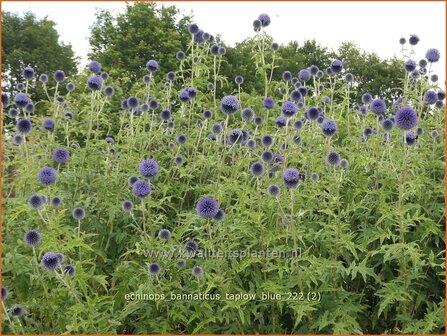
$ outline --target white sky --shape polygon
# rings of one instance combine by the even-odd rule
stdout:
[[[441,83],[445,82],[446,18],[446,6],[445,2],[288,2],[192,2],[157,2],[160,4],[176,5],[184,14],[194,14],[194,20],[203,29],[214,35],[220,34],[225,42],[231,45],[253,35],[252,22],[261,13],[268,13],[272,21],[267,31],[279,43],[286,43],[293,40],[300,42],[314,38],[322,45],[336,50],[342,41],[353,41],[363,50],[376,52],[380,57],[387,58],[395,55],[400,56],[400,46],[398,42],[400,37],[408,38],[410,34],[417,34],[421,39],[416,49],[416,61],[423,56],[428,48],[437,48],[441,53],[441,60],[434,67],[440,78]],[[85,64],[88,47],[89,26],[94,22],[95,8],[104,8],[116,13],[123,13],[125,6],[124,2],[95,1],[89,2],[43,2],[38,1],[20,2],[2,1],[2,10],[20,13],[30,10],[40,18],[46,16],[57,23],[56,27],[63,41],[72,45],[75,52]]]

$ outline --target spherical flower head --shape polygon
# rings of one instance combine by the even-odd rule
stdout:
[[[346,72],[345,77],[344,79],[346,83],[352,83],[354,81],[354,77],[351,73],[347,73]]]
[[[43,268],[47,269],[45,270],[53,271],[60,265],[61,261],[61,260],[60,256],[56,253],[50,252],[48,252],[43,255],[41,264]]]
[[[296,120],[293,125],[294,129],[298,131],[302,129],[303,127],[303,121],[301,120]]]
[[[218,204],[218,203],[214,198],[210,197],[204,197],[199,200],[196,205],[196,211],[198,215],[204,218],[213,218],[217,213],[219,209]]]
[[[144,160],[140,163],[139,168],[140,174],[146,178],[152,178],[156,176],[157,175],[159,171],[159,167],[158,163],[154,160],[152,159],[148,159],[150,160]]]
[[[58,207],[62,204],[62,200],[61,197],[57,196],[56,196],[51,199],[51,205],[54,207]]]
[[[97,91],[101,90],[103,84],[103,80],[100,76],[96,75],[93,75],[87,80],[87,84],[88,88],[92,91]]]
[[[305,86],[300,86],[298,89],[298,90],[304,98],[305,97],[306,97],[308,93],[307,87]]]
[[[429,104],[435,104],[438,99],[438,95],[435,91],[431,90],[429,90],[425,93],[424,97],[424,101]]]
[[[254,111],[250,108],[246,108],[241,111],[241,116],[242,120],[248,122],[253,120],[254,116]]]
[[[65,163],[69,160],[70,156],[69,152],[66,148],[60,147],[55,149],[54,148],[53,154],[52,156],[54,161],[58,163]]]
[[[75,266],[71,265],[72,264],[67,264],[63,269],[63,273],[66,274],[71,277],[74,277],[76,273],[76,269]]]
[[[203,112],[203,115],[204,119],[208,120],[212,119],[213,116],[213,112],[211,110],[207,109],[206,108]]]
[[[417,45],[420,40],[418,36],[419,35],[410,35],[409,41],[410,45],[414,46]]]
[[[414,60],[408,59],[404,64],[404,68],[407,72],[411,72],[416,69],[417,64],[416,63]]]
[[[26,244],[32,247],[38,246],[41,242],[41,237],[40,233],[36,230],[28,230],[25,234],[23,239]]]
[[[257,19],[253,21],[253,27],[254,31],[258,32],[258,30],[259,32],[262,25],[261,21]]]
[[[38,209],[44,206],[45,202],[45,200],[42,195],[34,194],[28,198],[28,204],[31,208],[36,209]]]
[[[24,79],[28,80],[33,80],[35,78],[35,74],[34,69],[30,66],[24,67],[21,73]]]
[[[343,69],[343,63],[339,60],[335,60],[331,63],[330,67],[331,71],[336,74],[341,72]]]
[[[55,183],[57,178],[57,174],[56,170],[50,167],[45,167],[40,169],[37,175],[38,178],[43,185],[47,186],[51,185]]]
[[[320,112],[318,108],[316,107],[310,107],[306,112],[307,118],[310,120],[317,120],[320,115]]]
[[[340,164],[341,158],[339,153],[334,151],[328,153],[326,157],[326,163],[332,166],[337,166]]]
[[[335,134],[337,130],[337,126],[334,120],[326,119],[322,122],[321,127],[321,129],[323,133],[326,137],[330,137],[334,135]]]
[[[217,123],[213,125],[211,129],[214,134],[219,134],[223,132],[223,129],[221,124],[219,123]]]
[[[273,136],[272,136],[268,134],[264,135],[261,139],[261,144],[265,147],[269,147],[273,144],[274,140]]]
[[[126,212],[131,212],[133,208],[133,202],[129,200],[126,200],[122,202],[122,210]]]
[[[17,121],[16,126],[17,131],[22,134],[26,134],[30,133],[32,129],[32,125],[30,121],[27,119],[21,119]]]
[[[374,113],[378,115],[379,114],[383,114],[386,110],[386,104],[383,100],[379,99],[376,99],[372,100],[369,106],[370,110]]]
[[[346,169],[349,167],[349,164],[348,160],[344,159],[341,159],[340,164],[341,168]]]
[[[21,134],[17,134],[15,135],[14,135],[12,139],[13,143],[17,146],[19,146],[24,142],[24,138]]]
[[[285,186],[289,189],[294,189],[298,186],[300,179],[298,170],[291,168],[289,168],[284,171],[282,179]]]
[[[31,102],[29,103],[24,107],[24,111],[25,111],[31,114],[34,114],[35,111],[35,107],[33,103]]]
[[[420,127],[418,128],[417,129],[416,133],[418,137],[422,136],[424,133],[424,128]]]
[[[413,146],[416,142],[416,138],[417,138],[416,134],[412,131],[407,131],[405,134],[405,142],[406,142],[408,146]]]
[[[271,47],[272,50],[274,51],[278,51],[279,49],[279,44],[275,42],[272,42]]]
[[[191,99],[195,98],[197,96],[198,90],[196,88],[192,87],[189,87],[185,90],[187,90],[188,94]]]
[[[106,72],[101,72],[100,75],[103,80],[107,80],[109,78],[109,74]]]
[[[280,116],[276,118],[275,122],[275,126],[278,128],[282,128],[286,126],[287,121],[285,117],[281,116]]]
[[[280,193],[280,189],[277,185],[273,184],[271,185],[267,188],[267,190],[268,194],[273,197],[277,197]]]
[[[79,221],[84,219],[86,214],[84,209],[80,207],[79,207],[72,209],[72,215],[73,219],[77,220]]]
[[[8,94],[4,92],[3,91],[1,95],[2,103],[2,108],[3,108],[7,107],[10,103],[10,98]]]
[[[71,83],[67,83],[66,88],[68,92],[73,92],[75,89],[75,84],[70,82]]]
[[[219,46],[218,44],[214,44],[210,47],[210,51],[211,55],[215,56],[219,55]]]
[[[15,95],[14,100],[15,105],[19,108],[24,108],[30,101],[28,95],[24,93],[20,92]]]
[[[363,94],[361,99],[364,104],[369,104],[372,100],[372,95],[369,93],[365,93]]]
[[[381,126],[382,130],[386,132],[390,132],[393,128],[394,127],[394,123],[392,119],[388,118],[381,120]]]
[[[19,318],[25,314],[23,313],[25,313],[23,308],[15,304],[13,305],[12,305],[10,309],[9,314],[11,318]]]
[[[269,150],[265,150],[261,155],[261,159],[265,162],[269,162],[273,160],[273,156],[274,156],[273,152]]]
[[[184,135],[179,135],[176,140],[177,140],[177,143],[182,144],[182,145],[186,143],[187,141],[187,137]]]
[[[239,109],[240,105],[240,103],[236,96],[230,95],[224,96],[221,102],[221,111],[226,115],[231,115],[235,113]]]
[[[287,118],[293,117],[296,114],[297,108],[296,104],[292,101],[287,101],[285,102],[284,102],[281,108],[281,111],[283,115]]]
[[[158,69],[159,65],[158,65],[157,61],[153,60],[149,60],[146,64],[146,69],[151,73],[155,73]]]
[[[170,230],[166,229],[161,229],[158,234],[158,237],[160,240],[167,241],[171,238],[171,234]]]
[[[54,80],[58,83],[62,83],[66,78],[66,76],[63,70],[58,70],[54,72],[53,76]]]
[[[263,120],[262,117],[258,116],[256,116],[254,120],[254,124],[257,126],[261,126],[263,124]]]
[[[192,275],[196,277],[200,277],[203,276],[203,269],[199,266],[194,266],[192,270]]]
[[[244,80],[243,76],[239,75],[238,74],[235,78],[235,83],[239,85],[243,84]]]
[[[104,94],[108,97],[110,97],[114,95],[115,93],[115,89],[111,86],[107,86],[106,88],[105,86]]]
[[[284,71],[282,74],[282,80],[286,82],[287,82],[291,81],[292,77],[292,73],[289,71]]]
[[[404,38],[400,38],[399,41],[400,44],[403,45],[406,43],[406,39]]]
[[[428,63],[426,59],[420,59],[418,63],[421,68],[427,68],[425,67],[429,64]]]
[[[298,88],[297,90],[293,90],[290,95],[290,98],[294,101],[298,102],[299,101],[303,98],[302,94],[299,90]]]
[[[301,69],[298,76],[301,81],[306,82],[310,80],[312,75],[310,71],[307,69]]]
[[[6,300],[9,294],[9,290],[5,287],[2,285],[1,295],[2,297],[2,301]]]
[[[199,31],[193,35],[193,38],[195,42],[199,43],[203,43],[205,41],[204,36],[204,31],[200,29],[199,30]]]
[[[173,81],[175,80],[176,76],[175,72],[171,71],[169,71],[166,76],[168,81],[172,82]]]
[[[198,245],[196,241],[192,239],[191,239],[187,241],[184,246],[184,249],[188,254],[193,255],[197,252],[198,248]]]
[[[261,162],[255,162],[251,165],[250,170],[251,174],[256,177],[259,177],[263,175],[265,171],[265,169]]]
[[[401,108],[396,112],[395,117],[395,122],[398,127],[405,130],[409,130],[417,125],[418,119],[416,112],[411,108],[407,106]]]
[[[311,175],[311,179],[314,181],[318,181],[319,179],[319,174],[317,173],[312,173]]]
[[[43,84],[45,85],[47,83],[49,79],[47,74],[41,74],[39,77],[39,81]]]
[[[166,109],[161,111],[160,116],[161,120],[168,121],[166,120],[170,120],[171,116],[171,114],[170,110]]]
[[[97,74],[101,72],[101,65],[98,61],[94,60],[93,60],[89,63],[88,68],[92,73]]]
[[[263,107],[269,110],[273,109],[275,105],[275,103],[274,99],[270,98],[271,97],[266,97],[263,101]]]
[[[188,102],[190,100],[190,96],[187,90],[186,89],[182,89],[179,94],[179,98],[181,102]]]
[[[180,60],[181,61],[185,59],[186,58],[186,54],[182,51],[178,51],[176,54],[177,61],[178,60]]]
[[[137,180],[132,186],[132,190],[134,195],[139,198],[144,198],[148,196],[151,192],[152,190],[151,186],[146,182],[142,180]]]
[[[270,16],[267,14],[263,13],[258,16],[258,19],[261,23],[262,27],[268,27],[271,22]]]
[[[157,276],[160,273],[161,269],[159,265],[159,264],[154,262],[154,263],[149,264],[148,269],[148,273],[153,276]]]
[[[196,34],[199,30],[199,26],[195,23],[193,23],[188,26],[188,30],[190,34]]]

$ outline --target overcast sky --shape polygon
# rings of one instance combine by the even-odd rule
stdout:
[[[411,34],[417,34],[421,40],[417,47],[417,59],[422,58],[428,48],[438,48],[441,52],[441,60],[434,68],[444,83],[445,79],[445,49],[446,31],[445,2],[314,2],[190,2],[158,2],[159,7],[163,4],[175,5],[185,14],[193,14],[196,22],[203,29],[214,35],[220,34],[225,42],[231,45],[253,35],[252,22],[261,13],[269,13],[272,22],[266,31],[278,42],[284,44],[294,40],[299,42],[315,38],[319,43],[332,49],[337,49],[342,41],[353,41],[364,51],[373,51],[384,58],[400,55],[399,37],[407,37]],[[124,12],[125,2],[94,1],[90,2],[40,2],[36,1],[14,2],[2,1],[2,10],[21,13],[30,10],[40,18],[47,16],[56,23],[62,40],[67,43],[71,43],[76,54],[81,57],[83,64],[87,62],[89,27],[93,22],[96,8],[110,9],[114,14]]]

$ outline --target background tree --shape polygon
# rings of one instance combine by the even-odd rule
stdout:
[[[59,41],[59,34],[55,28],[56,24],[52,21],[45,18],[38,20],[34,14],[30,12],[25,13],[22,17],[16,14],[2,11],[2,77],[3,91],[7,91],[12,92],[16,83],[22,81],[21,72],[24,67],[29,65],[34,69],[37,74],[45,73],[50,74],[58,69],[62,69],[67,75],[76,73],[76,61],[72,48],[70,44],[65,44]]]

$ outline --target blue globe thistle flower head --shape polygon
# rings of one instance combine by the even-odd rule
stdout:
[[[23,68],[21,73],[22,77],[28,81],[36,79],[35,78],[35,73],[34,69],[30,66],[26,66],[28,67]]]
[[[10,103],[10,98],[8,94],[4,92],[3,91],[1,95],[2,103],[2,108],[3,108],[7,107]]]
[[[420,77],[420,71],[417,69],[413,70],[410,74],[410,76],[412,79],[416,79]]]
[[[369,93],[365,93],[363,94],[361,99],[364,104],[369,104],[372,100],[372,95]]]
[[[193,40],[198,43],[203,43],[205,40],[204,35],[204,31],[200,29],[199,30],[199,31],[193,35]]]
[[[127,106],[130,108],[137,108],[139,105],[139,101],[137,97],[133,96],[132,96],[127,99]]]
[[[282,161],[284,161],[282,156],[278,154],[275,154],[274,157],[273,162],[280,165],[284,162]]]
[[[254,116],[254,111],[250,108],[244,108],[241,112],[241,117],[243,121],[248,122],[252,121],[253,120],[255,115]]]
[[[62,200],[61,197],[57,196],[56,196],[51,199],[51,205],[54,207],[58,207],[62,204]]]
[[[153,110],[157,109],[159,106],[158,102],[154,99],[150,99],[152,100],[149,100],[148,107]],[[188,93],[191,97],[191,94],[188,90]]]
[[[217,213],[213,218],[213,220],[220,222],[224,220],[225,218],[225,212],[221,209],[219,209]]]
[[[303,127],[303,121],[301,120],[296,120],[293,125],[294,129],[298,131],[302,129]]]
[[[48,252],[43,255],[41,263],[42,267],[49,271],[55,271],[57,267],[61,264],[61,260],[60,256],[56,253],[52,252]]]
[[[128,184],[129,186],[133,186],[133,184],[139,180],[137,176],[130,176],[128,179]]]
[[[235,80],[234,80],[236,84],[240,85],[244,83],[244,79],[243,76],[239,75],[238,74],[235,78]]]
[[[182,156],[176,156],[174,159],[174,164],[178,165],[176,166],[181,166],[183,164],[183,160],[184,161]]]
[[[65,72],[62,70],[56,70],[53,75],[53,79],[58,83],[62,83],[66,78]]]
[[[340,73],[343,69],[343,63],[339,60],[335,60],[331,63],[330,67],[331,71],[336,74]]]
[[[370,110],[377,115],[382,114],[386,111],[386,104],[383,100],[379,99],[373,99],[370,104],[369,107]]]
[[[195,277],[199,277],[203,276],[203,271],[202,267],[198,266],[194,266],[192,270],[192,275]]]
[[[219,55],[219,46],[218,44],[214,44],[210,47],[210,51],[211,55],[215,56]]]
[[[195,23],[193,23],[188,26],[188,30],[190,34],[196,34],[199,30],[199,26]]]
[[[397,111],[395,115],[395,122],[397,126],[398,127],[405,130],[408,130],[416,126],[418,122],[418,118],[416,112],[411,108],[407,106],[404,106]]]
[[[282,80],[286,82],[287,82],[291,81],[292,77],[292,73],[289,71],[284,71],[282,74]]]
[[[41,242],[41,237],[40,233],[36,230],[28,230],[24,235],[23,241],[29,246],[33,247],[38,246]]]
[[[430,80],[433,82],[437,82],[439,78],[438,75],[434,74],[432,76],[431,74]]]
[[[438,101],[439,100],[441,101],[445,99],[446,95],[444,91],[440,90],[437,92],[438,97]]]
[[[177,143],[181,144],[183,144],[181,145],[186,144],[187,140],[187,137],[184,135],[179,135],[177,138]]]
[[[402,38],[399,39],[399,43],[402,45],[404,45],[406,43],[406,39],[402,37]]]
[[[428,63],[426,59],[420,59],[418,63],[421,68],[427,68],[425,67],[429,64]]]
[[[318,173],[312,173],[311,175],[311,179],[314,181],[318,181],[320,177]]]
[[[210,33],[206,32],[204,32],[203,36],[205,40],[206,41],[210,41],[211,37]]]
[[[16,128],[18,132],[22,134],[26,134],[30,133],[32,129],[32,125],[30,121],[27,119],[19,119],[16,124]]]
[[[167,241],[171,238],[171,234],[170,230],[166,229],[161,229],[158,234],[158,237],[160,240]]]
[[[13,136],[12,140],[14,144],[14,145],[19,146],[24,142],[24,138],[21,134],[17,134]]]
[[[265,162],[269,162],[273,160],[274,155],[272,151],[268,150],[264,150],[266,151],[263,151],[261,155],[261,159]]]
[[[277,128],[281,128],[285,127],[287,122],[285,117],[281,116],[277,117],[275,121],[275,125]]]
[[[280,192],[280,188],[277,185],[273,184],[271,185],[267,188],[267,190],[268,194],[273,197],[275,197],[279,196]]]
[[[198,245],[196,241],[192,239],[191,239],[187,241],[184,246],[184,250],[190,255],[194,255],[198,250]]]
[[[103,84],[103,80],[100,76],[94,75],[87,80],[87,84],[88,88],[92,91],[97,91],[101,90]]]
[[[176,59],[181,61],[185,59],[186,58],[186,54],[182,51],[178,51],[176,54]]]
[[[352,83],[354,80],[354,76],[350,73],[346,73],[344,79],[346,83]]]
[[[422,136],[424,133],[424,128],[420,127],[416,129],[418,130],[417,131],[416,133],[418,137]]]
[[[113,138],[111,137],[106,137],[105,140],[107,143],[112,145],[116,143],[115,142]]]
[[[239,109],[240,105],[238,98],[232,95],[228,95],[224,97],[223,96],[221,103],[221,111],[226,115],[231,115],[235,113]]]
[[[421,39],[417,36],[419,35],[410,35],[409,41],[410,45],[414,46],[417,45],[420,40]]]
[[[296,104],[292,101],[287,101],[285,102],[284,102],[281,108],[281,111],[284,117],[289,118],[293,117],[296,114],[297,108]]]
[[[63,273],[66,274],[71,277],[74,277],[76,273],[76,269],[75,266],[71,265],[72,264],[69,264],[65,265],[63,269]]]
[[[66,88],[68,92],[73,92],[75,89],[75,84],[70,82],[71,83],[67,83]]]
[[[322,70],[318,70],[316,76],[318,78],[323,78],[324,76],[324,72]]]
[[[298,90],[304,98],[305,97],[308,95],[308,90],[306,86],[300,86],[298,89]]]
[[[282,178],[284,185],[289,189],[293,189],[297,188],[300,180],[299,174],[300,175],[298,170],[291,168],[289,168],[284,171]]]
[[[341,168],[346,169],[349,167],[349,163],[347,159],[342,159],[341,158],[340,163]]]
[[[35,209],[39,209],[45,205],[45,200],[42,195],[36,194],[32,194],[28,199],[28,204],[31,208]]]
[[[122,210],[126,212],[131,212],[133,208],[133,202],[129,200],[124,200],[126,201],[123,201],[121,205],[122,205]]]
[[[213,112],[211,110],[207,109],[206,108],[203,112],[203,118],[207,120],[208,120],[212,119],[213,115]]]
[[[412,131],[407,131],[405,134],[405,142],[406,142],[408,146],[413,146],[416,142],[416,138],[417,138],[416,134]]]
[[[89,63],[88,68],[92,73],[97,74],[101,72],[101,65],[98,61],[94,60],[93,60]]]
[[[272,136],[268,134],[264,135],[261,139],[261,144],[265,147],[269,147],[273,144],[274,140],[273,136]]]
[[[26,90],[25,89],[25,85],[22,83],[17,83],[16,85],[16,89],[21,92],[22,91]]]
[[[160,119],[166,121],[171,119],[171,114],[170,110],[166,109],[160,112]]]
[[[274,51],[278,51],[279,49],[279,44],[275,42],[272,42],[271,47],[272,50]]]
[[[30,114],[34,114],[35,110],[35,107],[33,103],[31,102],[29,103],[24,107],[24,111],[28,112]]]
[[[66,148],[60,147],[55,149],[54,148],[53,154],[52,156],[54,161],[58,163],[65,163],[69,160],[70,156],[69,152]]]
[[[260,20],[257,19],[253,21],[253,27],[254,31],[258,32],[259,31],[260,31],[262,24]]]
[[[5,287],[2,285],[1,295],[2,297],[2,301],[6,300],[9,295],[9,290]]]
[[[57,178],[57,174],[56,170],[52,168],[47,166],[48,167],[41,168],[38,173],[37,176],[39,180],[43,185],[47,186],[51,185],[55,183]]]
[[[182,89],[179,94],[179,100],[184,103],[189,101],[191,99],[187,89]]]
[[[263,101],[262,106],[263,104],[263,107],[269,110],[273,109],[275,105],[275,103],[274,99],[270,98],[271,97],[266,97]]]
[[[158,69],[159,66],[156,60],[151,59],[146,63],[146,67],[147,71],[151,73],[155,73]]]
[[[307,69],[301,69],[298,76],[301,81],[306,82],[310,80],[312,75],[310,71]]]
[[[320,115],[317,119],[317,121],[320,125],[321,124],[323,123],[325,119],[324,116]]]
[[[319,68],[315,65],[311,65],[309,69],[310,72],[312,76],[316,76],[319,70]]]
[[[270,25],[271,21],[270,16],[267,14],[263,13],[258,16],[258,20],[261,22],[261,26],[264,27],[266,27]]]
[[[437,49],[433,48],[429,49],[428,49],[425,55],[426,58],[428,62],[433,63],[438,62],[440,58],[440,53]]]
[[[336,133],[337,129],[337,126],[335,121],[334,120],[326,119],[322,122],[321,127],[322,132],[326,137],[330,137],[332,136]]]
[[[171,71],[169,71],[166,76],[167,80],[171,82],[173,82],[175,80],[176,76],[175,72]]]
[[[320,112],[318,108],[316,107],[312,107],[308,109],[307,109],[306,113],[309,120],[317,120],[320,115]]]
[[[133,193],[136,197],[141,198],[141,199],[146,197],[151,193],[152,189],[150,185],[145,181],[141,180],[137,180],[132,186],[132,189]]]
[[[159,264],[154,262],[155,263],[150,263],[148,267],[148,273],[153,276],[157,276],[160,273],[161,269]]]
[[[438,102],[438,95],[435,91],[431,90],[428,90],[424,95],[424,100],[426,103],[431,105],[436,103],[437,100]]]
[[[263,124],[263,120],[262,117],[258,116],[256,116],[254,120],[254,124],[257,126],[261,126]]]
[[[292,100],[297,102],[301,100],[303,97],[300,91],[298,90],[300,89],[296,89],[291,92],[290,99],[292,99]]]
[[[235,144],[239,144],[243,143],[244,138],[243,135],[243,131],[239,129],[232,129],[228,137],[228,144],[231,145]]]
[[[219,123],[217,123],[212,126],[212,132],[215,134],[219,134],[223,132],[223,129],[221,124]]]
[[[159,167],[158,163],[155,160],[151,159],[147,159],[149,160],[144,160],[140,163],[139,168],[139,170],[140,174],[146,178],[151,178],[155,177],[158,173],[159,171]]]
[[[79,221],[84,219],[86,215],[86,214],[84,209],[80,207],[77,207],[72,210],[72,215],[73,219],[74,219]]]
[[[104,94],[108,97],[110,97],[114,95],[115,93],[115,89],[111,86],[107,86],[106,88],[105,86]]]
[[[386,132],[390,132],[393,128],[394,126],[394,122],[390,118],[386,118],[381,121],[381,126],[382,130]]]
[[[12,318],[19,318],[25,314],[25,312],[23,308],[15,304],[13,305],[12,305],[9,312],[9,316]]]
[[[220,46],[218,50],[218,54],[222,56],[226,54],[226,48],[221,46]]]
[[[103,80],[107,80],[109,78],[109,74],[106,72],[101,72],[100,75]]]
[[[414,60],[408,59],[404,64],[404,68],[407,72],[411,72],[416,69],[417,64],[416,63]]]
[[[327,154],[326,159],[326,163],[329,165],[333,166],[337,166],[340,164],[341,158],[339,153],[334,151],[331,151],[331,152]]]
[[[367,137],[368,137],[373,134],[373,129],[370,127],[366,127],[363,132],[363,135]]]
[[[253,176],[258,177],[259,177],[263,175],[265,171],[265,167],[259,162],[254,162],[250,167],[250,171]]]
[[[47,74],[41,74],[39,77],[39,81],[43,84],[45,85],[47,83],[49,79]]]
[[[198,93],[198,90],[196,88],[192,87],[189,87],[186,89],[190,98],[192,99],[196,97]]]
[[[19,108],[24,108],[30,101],[30,100],[27,94],[20,92],[15,95],[14,100],[15,105]]]
[[[196,211],[198,215],[202,217],[207,219],[212,218],[216,215],[219,209],[218,203],[214,198],[210,197],[204,197],[199,200],[196,205]]]

